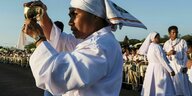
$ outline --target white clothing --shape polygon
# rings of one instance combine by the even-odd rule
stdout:
[[[126,52],[123,54],[123,58],[124,62],[127,62],[129,59]]]
[[[53,47],[54,48],[59,52],[65,51],[70,52],[72,52],[75,48],[78,43],[80,43],[81,40],[76,39],[73,35],[69,34],[64,33],[66,32],[61,32],[61,31],[54,23],[53,25],[54,27],[52,28],[50,36],[50,40],[48,41]],[[67,46],[67,43],[71,43],[69,44]],[[72,40],[74,41],[71,41]]]
[[[141,62],[138,63],[139,67],[139,71],[141,76],[144,77],[147,67],[147,65],[146,56],[142,55],[138,55],[138,60]]]
[[[188,75],[190,83],[189,85],[191,90],[192,90],[192,65],[190,69],[188,69]]]
[[[133,55],[131,54],[128,55],[129,62],[132,62],[133,60]]]
[[[173,71],[173,70],[170,66],[168,60],[167,61],[166,56],[161,47],[159,44],[151,43],[149,46],[149,48],[147,54],[147,58],[149,63],[147,68],[145,76],[142,90],[141,95],[142,96],[175,96],[175,92],[172,80],[171,81],[171,77],[169,73]]]
[[[147,37],[143,43],[142,44],[137,53],[141,55],[147,55],[148,50],[150,43],[154,40],[155,36],[159,33],[155,32],[151,32]]]
[[[70,96],[118,96],[121,88],[122,80],[122,68],[123,62],[121,50],[119,43],[111,32],[111,28],[109,27],[103,28],[99,31],[95,32],[83,41],[82,40],[79,44],[77,39],[71,37],[71,35],[64,34],[62,35],[54,25],[51,34],[51,41],[53,36],[55,38],[59,37],[57,41],[52,42],[52,46],[48,42],[44,41],[38,46],[32,55],[30,59],[30,64],[32,71],[34,77],[36,82],[37,87],[41,88],[50,92],[55,95]],[[63,43],[65,49],[69,49],[74,51],[70,52],[63,52],[59,53],[52,47],[54,45],[57,50],[57,45]]]
[[[140,27],[141,28],[147,29],[143,23],[138,20],[133,16],[132,15],[122,8],[118,6],[110,0],[71,0],[71,7],[76,8],[78,8],[85,11],[90,13],[107,20],[110,24],[113,24],[121,26],[119,27],[121,28],[123,26]]]
[[[192,89],[189,88],[189,82],[187,74],[184,74],[180,72],[181,68],[186,67],[187,59],[188,61],[187,57],[187,53],[186,55],[187,49],[187,45],[185,40],[181,39],[176,39],[172,41],[170,38],[169,40],[165,42],[164,47],[165,52],[169,52],[171,50],[175,50],[176,52],[176,54],[175,55],[167,56],[168,59],[170,63],[170,65],[173,69],[176,75],[172,78],[176,92],[176,95],[178,95],[191,96],[190,90],[192,90]]]
[[[192,85],[192,67],[189,69],[188,70],[189,80]]]
[[[21,32],[19,36],[18,41],[16,47],[19,49],[24,50],[24,47],[30,43],[27,39],[27,37],[25,33]]]

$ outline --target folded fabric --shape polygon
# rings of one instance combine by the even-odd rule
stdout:
[[[121,29],[122,26],[126,26],[137,27],[147,29],[145,25],[136,18],[133,16],[128,12],[122,8],[118,6],[113,2],[110,0],[71,0],[71,7],[75,8],[79,8],[79,9],[83,10],[100,17],[106,19],[110,24],[115,25],[119,25]]]

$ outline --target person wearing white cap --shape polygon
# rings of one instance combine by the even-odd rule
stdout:
[[[42,7],[45,11],[43,16],[39,22],[40,26],[35,22],[33,20],[27,19],[23,27],[23,32],[36,39],[35,43],[37,47],[36,49],[30,58],[30,64],[32,72],[36,82],[37,87],[42,89],[47,90],[54,95],[71,96],[119,96],[120,91],[122,82],[122,66],[123,62],[121,50],[119,43],[111,31],[115,29],[118,24],[120,28],[123,26],[130,26],[135,27],[146,28],[142,23],[132,16],[126,11],[119,7],[115,4],[109,0],[71,0],[71,6],[69,9],[69,13],[70,19],[69,24],[74,35],[66,34],[65,32],[61,33],[59,29],[53,24],[51,20],[48,16],[46,12],[47,8],[41,1],[35,1],[29,2],[24,4],[24,6],[38,6]],[[58,44],[62,44],[66,51],[60,52],[56,50]],[[50,45],[54,45],[53,47]]]
[[[138,52],[138,53],[143,55],[147,55],[148,62],[149,62],[146,72],[142,89],[141,96],[175,96],[175,91],[174,86],[171,77],[172,76],[176,75],[175,74],[173,70],[170,66],[165,54],[161,46],[159,45],[160,41],[160,37],[159,33],[155,32],[153,32],[149,34],[141,46]]]

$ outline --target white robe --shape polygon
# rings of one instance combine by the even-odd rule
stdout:
[[[59,52],[65,51],[70,52],[71,52],[75,49],[76,45],[82,41],[80,39],[76,39],[73,35],[69,34],[64,33],[66,32],[61,32],[61,31],[54,23],[53,26],[50,36],[50,40],[48,41],[53,47],[54,48]]]
[[[188,60],[186,52],[187,52],[187,45],[185,40],[181,39],[175,39],[173,42],[170,38],[169,40],[165,42],[164,47],[165,52],[168,52],[173,49],[172,46],[174,46],[174,50],[176,51],[176,55],[172,55],[167,57],[170,63],[170,65],[173,69],[176,75],[172,78],[176,92],[176,96],[177,95],[192,96],[191,92],[190,92],[192,89],[189,88],[189,82],[187,74],[184,74],[180,72],[180,71],[182,67],[186,67],[187,60]]]
[[[141,96],[174,96],[175,94],[174,86],[172,81],[171,79],[170,72],[174,71],[173,70],[170,66],[165,54],[160,45],[153,43],[151,43],[148,50],[147,54],[147,58],[149,63],[147,68],[144,80],[143,87],[141,94]]]
[[[190,69],[188,69],[188,75],[190,83],[190,85],[189,83],[191,90],[192,88],[192,65]]]
[[[58,39],[55,41],[51,42],[52,46],[49,43],[45,41],[38,46],[32,55],[30,59],[30,64],[36,83],[37,87],[41,88],[50,92],[55,95],[70,96],[118,96],[121,88],[122,80],[122,68],[123,62],[120,45],[112,33],[110,27],[104,28],[94,33],[90,36],[80,43],[78,43],[79,41],[70,35],[62,33],[58,31],[57,27],[53,26],[51,34],[51,40],[53,36],[53,34],[58,36],[54,36]],[[74,50],[71,52],[64,52],[58,53],[59,50],[56,50],[59,43],[64,43],[62,47],[70,50]],[[55,49],[51,46],[57,47]]]

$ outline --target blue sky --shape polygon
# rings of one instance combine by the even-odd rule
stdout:
[[[176,25],[179,27],[179,31],[181,35],[191,34],[192,30],[192,0],[112,0],[118,5],[119,5],[145,24],[147,26],[148,30],[138,28],[130,27],[123,27],[123,29],[122,30],[118,30],[114,33],[116,37],[121,42],[126,35],[130,38],[133,39],[142,39],[146,37],[149,33],[150,32],[155,31],[159,32],[161,36],[166,35],[167,33],[167,28],[171,25]],[[23,3],[31,0],[1,0],[0,7],[0,46],[15,46],[17,43],[19,34],[21,30],[22,25],[24,21],[23,10]],[[70,28],[68,25],[69,16],[68,15],[68,9],[70,5],[69,4],[70,0],[41,0],[47,5],[48,9],[48,13],[52,21],[60,20],[60,21],[64,22],[65,26],[64,31],[68,32],[66,33],[71,33]]]

